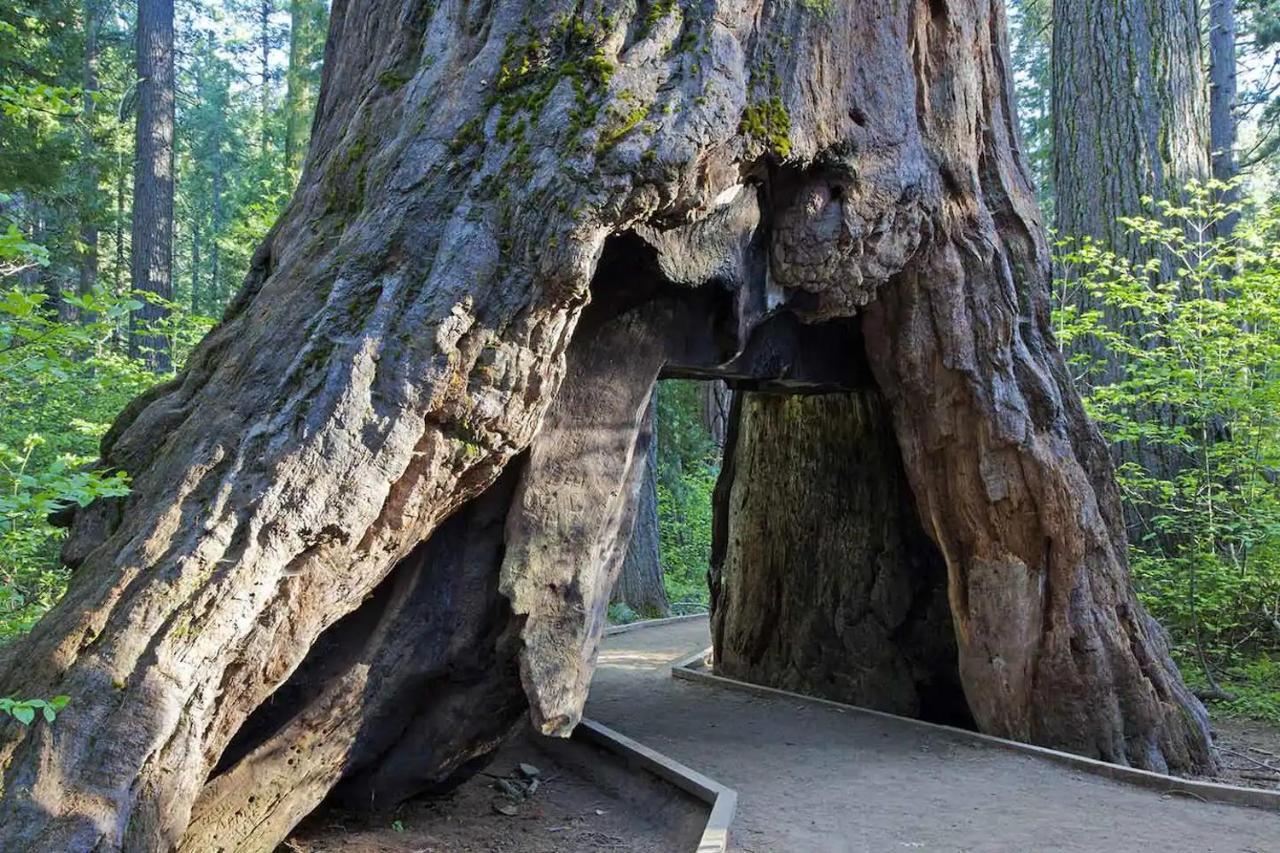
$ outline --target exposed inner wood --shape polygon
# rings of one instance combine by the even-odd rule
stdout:
[[[870,11],[864,5],[718,0],[647,23],[644,8],[621,0],[463,4],[408,0],[336,0],[314,132],[298,194],[257,253],[243,291],[175,380],[137,399],[102,442],[102,463],[131,472],[133,494],[76,512],[65,554],[78,567],[66,597],[25,639],[0,651],[0,695],[73,697],[55,727],[33,726],[0,740],[0,821],[6,848],[74,851],[216,849],[225,832],[268,849],[327,792],[380,804],[468,771],[526,706],[542,731],[565,734],[580,716],[639,476],[643,414],[658,376],[720,377],[745,390],[857,390],[872,382],[883,398],[919,521],[945,563],[959,678],[979,729],[1142,767],[1194,772],[1214,766],[1204,711],[1180,680],[1159,630],[1132,595],[1111,462],[1069,382],[1048,321],[1048,247],[1015,141],[1001,0],[896,0]],[[305,772],[286,769],[293,749],[316,753]]]
[[[743,392],[733,410],[732,441],[717,490],[717,553],[713,554],[715,668],[718,673],[743,680],[937,722],[972,725],[958,675],[956,642],[949,608],[946,565],[918,521],[888,416],[877,392],[870,388],[859,392],[796,396]]]

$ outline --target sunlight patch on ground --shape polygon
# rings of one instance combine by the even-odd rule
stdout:
[[[668,653],[628,651],[602,651],[598,659],[598,666],[623,669],[655,669],[676,659]]]

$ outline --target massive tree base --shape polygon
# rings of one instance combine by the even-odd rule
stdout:
[[[77,570],[64,601],[0,659],[0,695],[72,697],[54,725],[5,726],[0,834],[5,849],[68,850],[268,849],[327,794],[374,809],[469,773],[526,708],[541,732],[564,735],[579,721],[648,446],[643,417],[659,376],[719,377],[744,390],[876,391],[883,397],[918,520],[944,562],[960,682],[978,728],[1148,768],[1194,772],[1214,766],[1203,710],[1181,683],[1161,636],[1130,590],[1119,504],[1105,447],[1084,415],[1050,334],[1047,253],[1033,197],[1015,151],[1000,0],[898,0],[879,8],[766,0],[697,3],[336,1],[311,149],[295,201],[260,249],[243,291],[179,376],[131,404],[102,443],[102,460],[133,475],[133,495],[77,512],[65,553]]]

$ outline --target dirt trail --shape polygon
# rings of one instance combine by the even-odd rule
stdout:
[[[733,849],[739,853],[877,853],[896,850],[971,851],[986,853],[1153,851],[1279,853],[1280,815],[1260,810],[1209,804],[1124,786],[1027,757],[888,720],[870,718],[812,704],[756,696],[677,681],[669,675],[670,662],[711,644],[705,619],[623,633],[606,639],[586,712],[596,719],[738,790],[740,799],[732,833]]]

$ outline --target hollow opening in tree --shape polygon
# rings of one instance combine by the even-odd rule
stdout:
[[[705,610],[714,601],[716,669],[722,675],[933,721],[973,726],[958,678],[954,632],[948,606],[945,564],[918,521],[885,404],[872,383],[858,390],[751,391],[747,382],[735,394],[723,380],[670,379],[657,383],[647,418],[657,424],[636,500],[635,519],[611,600],[611,622]]]
[[[833,405],[834,395],[879,394],[916,518],[945,568],[955,663],[977,729],[1154,770],[1201,772],[1214,766],[1206,716],[1171,664],[1163,636],[1130,589],[1119,500],[1104,444],[1072,390],[1047,315],[1048,250],[1018,155],[997,0],[892,3],[868,15],[862,4],[679,4],[641,27],[634,3],[336,3],[312,142],[298,195],[257,253],[245,287],[182,373],[130,405],[103,440],[102,462],[134,476],[128,501],[78,509],[64,555],[78,568],[64,600],[0,661],[0,695],[74,697],[54,727],[0,740],[4,842],[15,849],[248,849],[273,844],[330,793],[363,808],[384,806],[470,771],[526,711],[544,734],[567,734],[582,714],[651,432],[643,426],[654,384],[660,378],[722,379],[745,393],[792,395],[742,406],[800,429],[799,407]],[[924,648],[936,599],[927,571],[908,597],[870,582],[897,649]],[[732,615],[749,596],[724,583],[734,562],[733,537],[725,538],[716,634],[746,665],[754,641]],[[826,675],[818,688],[865,689],[844,673],[822,626],[781,631]],[[933,655],[883,666],[911,674],[901,699],[935,715],[928,673]],[[900,529],[867,531],[872,541],[929,563],[925,543]],[[806,428],[815,444],[864,422],[847,416]],[[746,470],[766,428],[734,448]],[[811,537],[820,557],[837,551],[842,537]],[[865,498],[891,506],[891,477]],[[742,562],[770,545],[741,536]],[[833,612],[859,595],[820,594]]]

